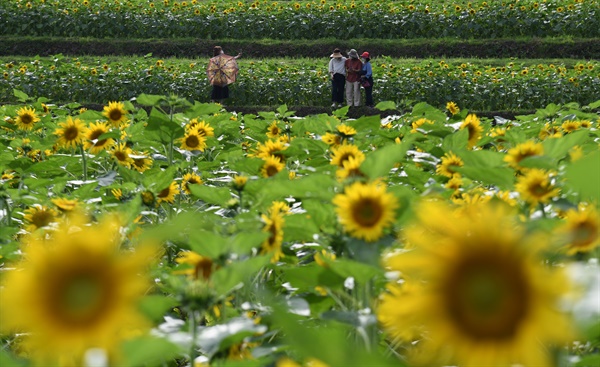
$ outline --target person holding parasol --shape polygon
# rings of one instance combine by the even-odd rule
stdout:
[[[229,90],[228,85],[235,82],[239,69],[236,60],[242,55],[241,51],[237,56],[230,56],[225,54],[221,46],[215,46],[213,49],[213,56],[209,61],[207,69],[207,76],[209,81],[212,86],[211,101],[221,103],[224,99],[229,98]]]

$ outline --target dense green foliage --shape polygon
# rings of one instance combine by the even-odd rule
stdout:
[[[441,108],[450,100],[479,111],[533,109],[542,104],[575,102],[584,105],[597,100],[600,81],[600,64],[594,61],[560,60],[543,64],[516,60],[504,63],[489,64],[484,61],[407,60],[379,57],[372,61],[375,81],[374,94],[377,100],[395,100],[405,109],[417,102],[425,102]],[[58,55],[52,58],[0,58],[0,68],[4,71],[0,82],[0,100],[14,101],[13,89],[21,90],[30,95],[43,95],[57,102],[76,101],[80,102],[103,103],[113,100],[128,100],[142,93],[170,93],[193,100],[208,101],[211,89],[205,74],[206,60],[139,58],[72,58]],[[240,74],[237,82],[231,86],[231,100],[227,102],[233,106],[258,105],[276,106],[280,104],[312,106],[327,106],[330,102],[330,84],[327,74],[327,59],[313,58],[309,59],[270,59],[255,61],[240,59]]]
[[[429,3],[395,2],[379,2],[367,0],[277,2],[267,1],[216,1],[212,2],[176,1],[137,2],[133,1],[78,1],[13,0],[0,2],[0,35],[118,38],[171,38],[192,37],[204,39],[232,38],[237,39],[311,39],[331,37],[338,39],[361,38],[418,38],[455,37],[465,39],[488,38],[572,36],[577,37],[600,37],[600,14],[598,0],[580,0],[567,4],[562,1],[535,2],[531,1],[484,1],[455,4],[433,1]]]

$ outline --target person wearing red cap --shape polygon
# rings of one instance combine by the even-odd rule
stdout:
[[[363,64],[361,72],[361,81],[367,81],[368,83],[363,84],[365,91],[365,105],[369,107],[374,107],[374,104],[372,96],[373,80],[372,71],[372,67],[370,61],[370,56],[369,52],[364,51],[361,55],[361,57]]]

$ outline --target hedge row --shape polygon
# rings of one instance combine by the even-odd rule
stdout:
[[[75,56],[86,55],[102,56],[109,55],[142,55],[151,54],[157,57],[180,57],[189,58],[210,56],[214,45],[220,45],[231,52],[243,51],[245,56],[255,58],[286,57],[321,57],[330,53],[334,47],[346,48],[367,49],[375,56],[383,55],[402,58],[433,58],[440,57],[487,58],[510,57],[539,59],[552,58],[600,59],[600,38],[588,39],[550,38],[467,40],[439,39],[400,40],[360,39],[338,41],[334,39],[285,41],[267,40],[214,40],[192,39],[123,39],[111,40],[107,39],[32,37],[0,37],[0,56],[16,55],[31,56],[49,56],[59,54]]]

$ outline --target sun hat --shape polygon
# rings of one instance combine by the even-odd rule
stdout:
[[[340,49],[336,48],[330,56],[330,57],[335,58],[341,58],[342,56]]]
[[[357,59],[359,58],[357,51],[355,49],[351,49],[348,54],[350,58]]]
[[[366,52],[366,51],[362,53],[361,56],[361,57],[366,58],[370,58],[370,56],[369,52]]]

